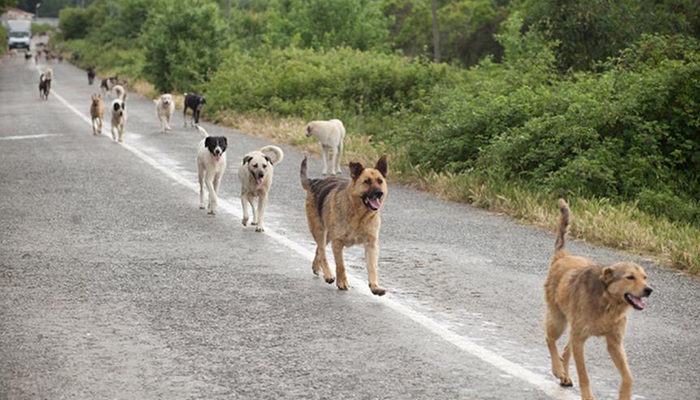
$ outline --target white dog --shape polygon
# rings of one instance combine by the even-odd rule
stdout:
[[[119,85],[115,85],[112,89],[115,98],[120,100],[125,101],[126,97],[126,92],[123,86]]]
[[[207,209],[209,214],[215,214],[216,208],[218,201],[218,192],[221,180],[226,168],[227,163],[226,158],[227,139],[223,136],[209,136],[206,130],[198,125],[195,126],[206,138],[200,143],[197,155],[198,175],[199,186],[200,188],[199,195],[200,209],[205,209],[204,196],[204,186],[206,185],[208,191],[209,199]]]
[[[252,225],[256,225],[256,232],[264,232],[263,222],[265,210],[267,205],[269,192],[272,182],[274,165],[279,163],[283,160],[284,156],[282,149],[273,145],[265,146],[258,150],[250,152],[243,157],[243,162],[238,171],[238,176],[241,183],[241,194],[240,198],[243,212],[242,224],[246,227],[249,220],[248,203],[252,209],[253,215],[253,220]],[[258,198],[258,204],[256,208],[253,202],[256,197]]]
[[[342,121],[335,119],[327,121],[312,121],[307,124],[306,129],[306,136],[313,136],[317,137],[322,147],[323,168],[322,172],[325,176],[328,172],[327,161],[329,151],[332,151],[331,166],[331,174],[341,174],[341,169],[340,165],[343,148],[343,143],[346,131]]]
[[[161,129],[164,134],[171,129],[170,123],[171,117],[175,109],[175,105],[171,94],[162,94],[158,99],[154,101],[156,109],[156,113],[161,125]]]
[[[119,98],[112,101],[111,110],[111,130],[112,136],[114,140],[123,143],[125,125],[127,117],[125,106],[126,93],[124,94],[124,98],[122,99]]]

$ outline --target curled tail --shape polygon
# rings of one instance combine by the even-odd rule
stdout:
[[[205,138],[210,136],[209,135],[208,132],[202,127],[198,125],[195,125],[198,130]]]
[[[309,191],[311,187],[310,181],[307,175],[307,157],[305,156],[301,164],[300,171],[300,178],[302,187],[307,191]]]
[[[271,162],[275,165],[280,163],[284,158],[284,154],[282,150],[282,149],[277,146],[272,145],[268,145],[261,148],[259,151],[265,154],[266,153],[272,153],[274,156],[274,160]]]
[[[555,244],[555,258],[557,253],[564,250],[565,244],[565,237],[569,223],[569,215],[570,211],[567,202],[563,199],[559,199],[559,203],[560,215],[556,239]]]

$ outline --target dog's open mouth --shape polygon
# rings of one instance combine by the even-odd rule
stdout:
[[[625,300],[634,308],[637,310],[643,310],[646,306],[646,305],[645,301],[641,298],[628,293],[627,292],[624,296]]]
[[[365,195],[362,199],[365,206],[371,210],[374,211],[380,210],[378,209],[381,208],[382,202],[381,198],[379,196],[375,195]]]

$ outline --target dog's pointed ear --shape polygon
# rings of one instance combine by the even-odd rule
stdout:
[[[361,163],[353,162],[349,162],[349,167],[352,179],[355,180],[361,175],[364,169],[364,167]]]
[[[610,284],[614,279],[614,271],[612,267],[604,267],[601,273],[600,279],[606,286]]]
[[[224,146],[227,146],[227,138],[224,136],[221,137],[223,142]]]
[[[212,143],[212,137],[209,137],[209,136],[205,138],[204,146],[207,147],[209,147]]]
[[[387,159],[386,155],[382,155],[376,163],[375,167],[386,179],[388,170]]]
[[[244,165],[248,163],[252,160],[252,157],[250,156],[246,156],[243,158],[243,162],[242,164]]]
[[[273,161],[272,160],[269,156],[266,155],[264,156],[267,161],[272,165],[274,165]]]

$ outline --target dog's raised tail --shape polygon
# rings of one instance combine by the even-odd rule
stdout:
[[[284,154],[282,150],[282,149],[277,146],[272,145],[269,145],[262,147],[259,151],[263,153],[263,154],[270,153],[274,154],[274,160],[271,162],[275,165],[279,164],[284,158]]]
[[[205,138],[210,136],[209,135],[208,132],[202,127],[199,125],[195,125],[197,129]]]
[[[302,187],[307,191],[310,190],[311,186],[310,180],[307,175],[307,161],[308,157],[306,155],[301,163],[300,172],[300,178]]]
[[[556,254],[564,250],[565,244],[565,237],[569,224],[569,216],[570,212],[568,204],[565,200],[560,198],[558,202],[560,212],[559,225],[558,223],[557,234],[555,244],[555,258]]]

